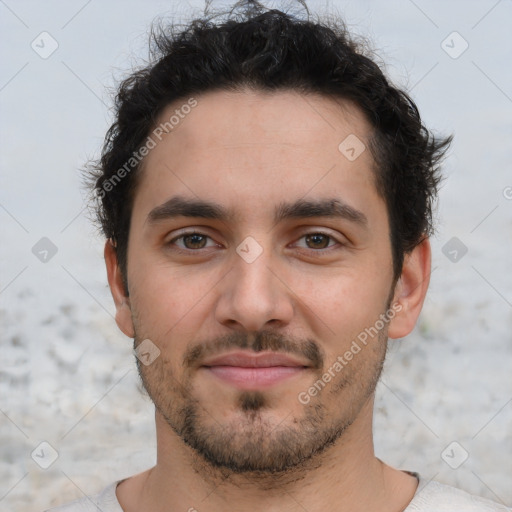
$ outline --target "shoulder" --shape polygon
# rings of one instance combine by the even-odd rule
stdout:
[[[121,508],[116,496],[116,488],[119,482],[116,481],[106,487],[99,493],[93,496],[88,496],[57,507],[46,510],[43,512],[98,512],[99,509],[103,512],[123,512],[122,508]]]
[[[434,481],[430,481],[424,485],[420,485],[413,499],[404,512],[512,512],[512,508],[506,506],[484,498],[470,494],[460,489]]]

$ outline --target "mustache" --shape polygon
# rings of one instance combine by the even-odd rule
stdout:
[[[263,330],[262,331],[246,333],[236,332],[229,333],[212,341],[205,341],[191,347],[185,352],[182,363],[184,367],[196,367],[201,366],[201,361],[207,357],[218,354],[230,349],[248,349],[255,352],[268,351],[299,355],[308,360],[314,369],[319,369],[323,368],[325,356],[321,348],[314,340],[310,339],[300,340],[292,342],[280,334],[273,331]]]

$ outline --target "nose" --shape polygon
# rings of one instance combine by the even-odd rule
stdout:
[[[253,261],[245,259],[237,253],[233,258],[234,262],[232,268],[218,284],[218,298],[215,314],[218,322],[230,328],[248,331],[258,331],[269,327],[278,328],[286,326],[290,323],[294,313],[293,300],[293,293],[287,284],[284,274],[273,259],[270,249],[264,251]]]

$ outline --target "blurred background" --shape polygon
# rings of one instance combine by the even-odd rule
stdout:
[[[112,88],[135,65],[143,64],[147,56],[148,26],[157,15],[186,20],[204,10],[204,2],[149,0],[144,2],[111,0],[28,1],[0,0],[0,263],[0,511],[37,511],[100,491],[105,485],[149,468],[157,462],[153,406],[140,390],[131,341],[117,329],[103,261],[103,240],[88,217],[79,168],[91,157],[97,157],[104,135],[111,122]],[[445,164],[445,181],[440,193],[430,289],[417,327],[407,339],[391,341],[385,371],[377,389],[375,431],[376,456],[397,468],[420,472],[426,483],[433,479],[512,506],[512,121],[512,0],[469,0],[308,1],[311,12],[341,14],[352,32],[368,38],[393,81],[407,90],[416,101],[426,125],[443,135],[454,133],[454,142]],[[285,8],[294,2],[261,2],[270,7]],[[228,3],[212,2],[214,9]]]

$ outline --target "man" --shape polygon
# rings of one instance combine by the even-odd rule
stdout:
[[[247,2],[238,4],[238,18],[215,24],[197,20],[183,31],[156,37],[158,56],[152,64],[129,77],[119,88],[115,123],[107,134],[103,154],[91,176],[105,238],[105,258],[119,329],[133,339],[141,379],[156,408],[157,466],[107,487],[99,494],[53,510],[58,511],[306,511],[507,511],[506,507],[432,481],[420,490],[421,474],[391,467],[375,457],[372,436],[374,394],[386,354],[388,338],[401,338],[412,332],[428,288],[431,264],[432,209],[440,179],[439,163],[451,140],[434,138],[423,125],[413,100],[388,82],[376,64],[362,54],[342,27],[306,21]]]

